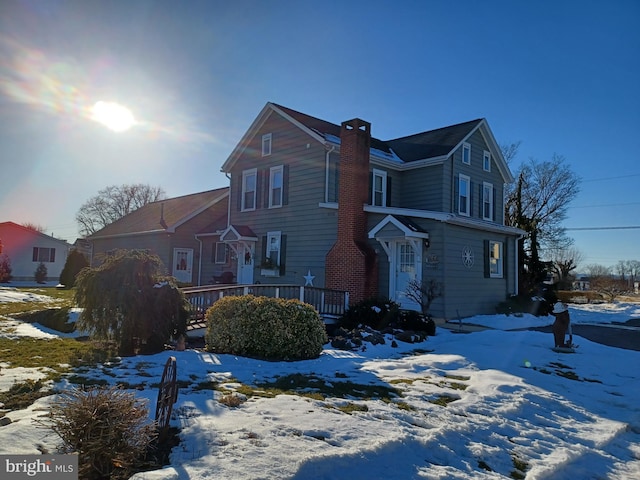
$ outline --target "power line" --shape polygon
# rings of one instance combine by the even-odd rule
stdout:
[[[612,177],[598,178],[584,180],[583,178],[582,183],[593,182],[611,180],[621,179],[640,176],[640,172],[636,174],[631,174]]]
[[[636,225],[638,226],[619,226],[597,227],[581,227],[565,228],[565,230],[574,230],[572,231],[581,230],[579,231],[586,230],[619,230],[636,229],[640,229],[640,225]]]

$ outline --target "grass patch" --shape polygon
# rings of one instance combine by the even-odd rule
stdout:
[[[72,384],[76,385],[89,386],[105,386],[109,383],[104,379],[100,379],[92,378],[81,375],[72,375],[67,377],[67,381]]]
[[[526,477],[526,471],[528,467],[528,463],[522,460],[515,456],[512,456],[512,461],[515,469],[510,474],[511,478],[518,480],[525,479]]]
[[[453,397],[449,395],[440,395],[434,399],[430,399],[429,402],[433,404],[445,407],[449,404],[459,399],[458,397]]]
[[[491,468],[485,461],[481,460],[479,461],[478,462],[478,467],[486,471],[490,471],[489,472],[493,471]]]
[[[74,295],[75,289],[68,290],[51,288],[20,288],[16,291],[27,293],[31,293],[51,297],[51,301],[41,302],[34,302],[30,301],[24,302],[6,302],[0,303],[0,316],[13,316],[17,314],[43,310],[51,308],[73,308],[75,305]]]
[[[38,380],[26,380],[23,382],[13,384],[7,392],[0,392],[0,403],[4,404],[4,409],[11,410],[19,410],[27,407],[34,403],[39,398],[50,395],[50,391],[42,389],[45,385],[42,379]]]
[[[329,382],[314,375],[292,374],[277,379],[273,382],[267,382],[259,384],[258,386],[266,389],[292,393],[305,396],[310,396],[314,393],[317,394],[311,398],[319,398],[323,399],[328,397],[341,398],[374,399],[391,399],[403,396],[401,392],[395,388],[383,385],[377,385],[359,384],[352,382]]]
[[[569,371],[556,370],[556,374],[559,376],[572,380],[577,381],[581,381],[580,377],[573,372]]]
[[[368,412],[368,407],[365,405],[361,405],[350,402],[346,404],[337,406],[336,408],[342,412],[347,414],[351,414],[355,412]]]

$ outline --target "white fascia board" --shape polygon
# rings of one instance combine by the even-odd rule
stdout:
[[[503,177],[505,183],[511,183],[515,180],[506,161],[503,156],[500,148],[487,122],[484,118],[481,124],[481,129],[480,131],[484,139],[490,150],[491,155],[495,159],[495,163]]]
[[[295,125],[314,139],[319,142],[323,144],[325,143],[325,138],[318,133],[308,128],[304,125],[296,120],[294,118],[287,114],[276,106],[271,103],[268,103],[271,109],[279,114],[286,119],[291,123]]]
[[[445,222],[449,220],[453,215],[446,213],[426,210],[410,209],[395,207],[384,207],[365,205],[364,208],[364,212],[372,213],[394,215],[399,215],[418,218],[429,219]]]
[[[427,239],[429,238],[429,234],[425,232],[417,232],[410,229],[407,226],[392,215],[388,215],[369,231],[368,236],[370,239],[374,239],[379,231],[383,228],[390,223],[403,232],[405,237],[412,238],[418,238]]]
[[[526,233],[519,228],[496,224],[466,217],[456,216],[451,216],[453,217],[446,222],[451,224],[480,230],[489,231],[496,233],[501,233],[509,235],[520,236]]]

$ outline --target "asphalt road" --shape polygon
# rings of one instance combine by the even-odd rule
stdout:
[[[575,336],[586,338],[591,341],[605,345],[632,350],[640,351],[640,326],[638,320],[632,320],[625,324],[595,325],[573,324],[572,327],[574,343],[580,345],[580,339]],[[552,336],[552,331],[551,326],[532,328],[531,330],[547,332]],[[550,342],[553,343],[553,338],[550,336]]]

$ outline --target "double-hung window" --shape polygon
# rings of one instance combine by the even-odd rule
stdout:
[[[504,261],[503,256],[503,242],[489,241],[489,269],[490,277],[495,278],[503,278],[503,265]]]
[[[262,157],[271,155],[272,143],[272,134],[270,133],[268,134],[264,134],[262,137]]]
[[[281,258],[281,231],[267,233],[266,254],[266,260],[268,264],[275,268],[279,267]]]
[[[483,182],[483,192],[482,215],[484,220],[494,221],[494,188],[491,183]]]
[[[470,165],[471,161],[471,146],[470,144],[465,142],[462,147],[462,162],[465,164]]]
[[[374,169],[372,179],[372,195],[371,204],[374,206],[387,206],[387,193],[386,189],[387,183],[387,173],[386,171]]]
[[[470,214],[470,192],[471,184],[470,179],[467,175],[459,174],[458,191],[458,212],[460,215],[469,216]]]
[[[256,206],[257,171],[256,169],[244,170],[242,176],[242,196],[241,209],[242,211],[255,210]]]
[[[270,168],[269,179],[269,208],[281,207],[283,203],[283,167],[282,165],[273,167]]]
[[[486,151],[484,151],[483,156],[483,170],[489,172],[491,171],[491,157],[490,152]]]
[[[213,259],[215,264],[227,264],[227,257],[228,245],[223,242],[215,242],[213,245]]]
[[[32,260],[34,262],[51,263],[55,262],[55,248],[37,247],[33,247],[33,251]]]

